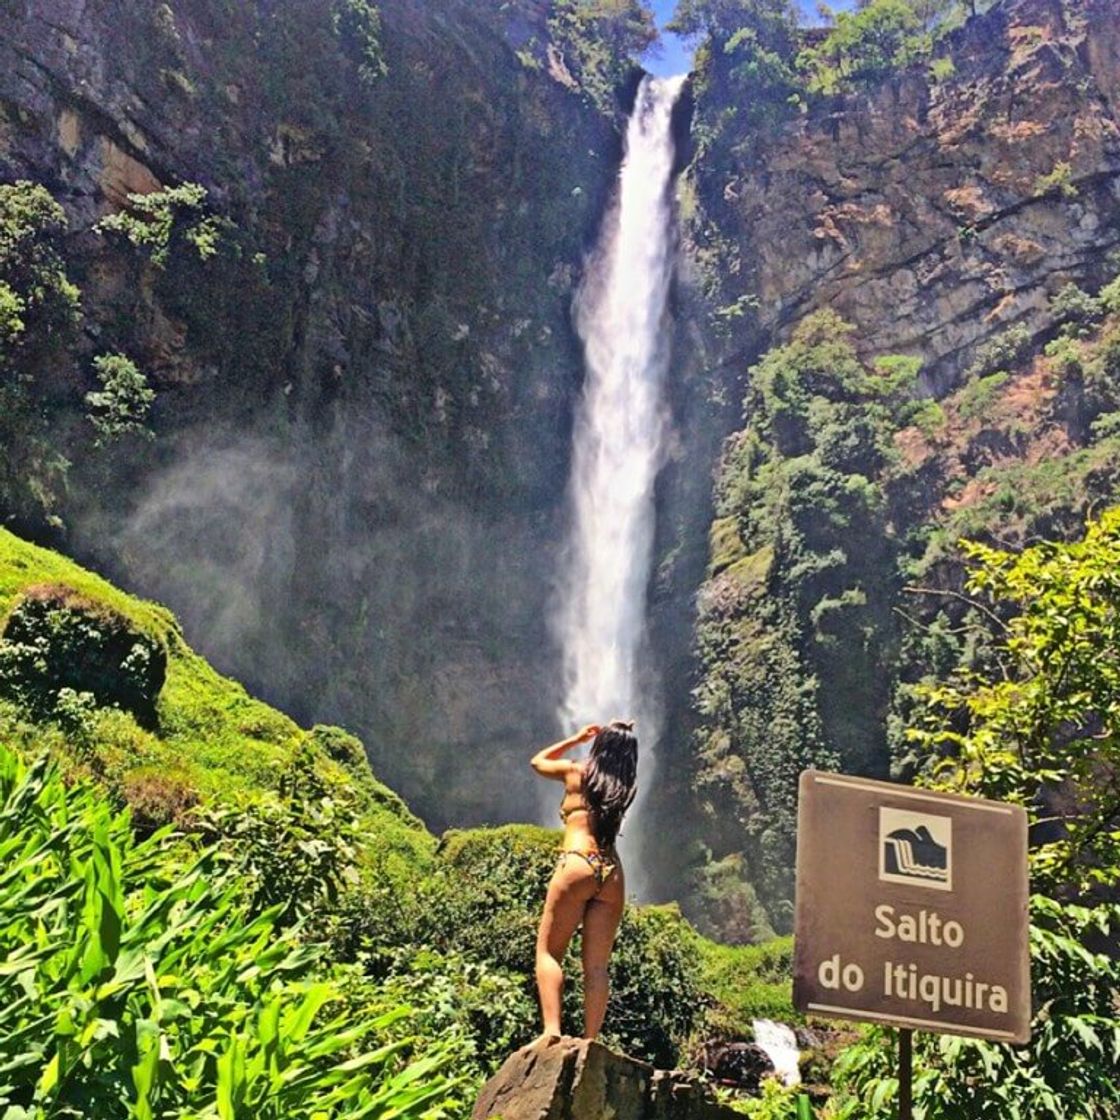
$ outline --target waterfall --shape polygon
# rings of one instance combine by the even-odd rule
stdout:
[[[766,1053],[773,1063],[776,1074],[787,1087],[800,1084],[800,1053],[795,1033],[790,1026],[767,1019],[754,1019],[752,1023],[755,1043]]]
[[[642,782],[649,781],[649,755],[656,733],[657,705],[641,692],[640,660],[645,638],[645,610],[654,535],[654,482],[664,456],[667,419],[662,390],[669,354],[667,303],[675,252],[673,211],[670,192],[674,159],[671,114],[685,78],[655,79],[647,76],[640,86],[627,130],[617,201],[605,221],[576,303],[576,325],[584,347],[586,378],[574,425],[570,488],[571,536],[564,557],[558,627],[563,652],[565,692],[560,715],[565,728],[616,717],[637,719],[643,757]]]

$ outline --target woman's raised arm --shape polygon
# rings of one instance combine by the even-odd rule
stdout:
[[[570,760],[562,757],[565,753],[582,743],[594,738],[600,731],[599,725],[587,725],[575,734],[546,747],[533,756],[531,763],[534,770],[540,775],[551,778],[562,778],[575,764]]]

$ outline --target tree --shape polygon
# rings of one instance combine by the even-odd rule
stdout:
[[[928,1035],[918,1036],[914,1103],[927,1114],[982,1120],[1043,1116],[1074,1120],[1105,1120],[1118,1114],[1120,1091],[1114,1073],[1120,1042],[1120,967],[1107,950],[1120,932],[1120,613],[1120,507],[1089,523],[1081,542],[1039,544],[1016,554],[965,542],[972,569],[966,587],[978,616],[988,621],[991,652],[983,670],[958,670],[946,682],[921,689],[926,707],[909,735],[930,760],[925,778],[939,786],[1025,805],[1030,818],[1031,919],[1032,997],[1036,1008],[1030,1044],[1022,1047]],[[843,1120],[884,1120],[893,1114],[897,1083],[893,1075],[892,1039],[875,1029],[842,1056],[835,1070],[843,1098],[836,1115]]]
[[[679,0],[666,29],[688,38],[706,36],[718,43],[724,42],[738,31],[751,28],[761,39],[770,40],[776,33],[783,39],[791,39],[797,25],[797,7],[791,0]]]
[[[26,181],[0,185],[0,440],[6,450],[0,470],[0,514],[33,520],[52,510],[66,474],[67,461],[49,437],[49,413],[54,402],[65,397],[72,388],[70,362],[59,360],[72,343],[80,317],[80,292],[67,275],[61,242],[68,226],[65,213],[43,186]]]
[[[1016,554],[969,542],[963,546],[974,567],[966,586],[993,627],[995,671],[959,670],[949,681],[926,690],[924,717],[908,736],[936,760],[932,770],[940,784],[1026,805],[1037,818],[1033,835],[1032,874],[1036,888],[1056,897],[1087,897],[1120,887],[1120,624],[1120,507],[1089,523],[1083,540],[1069,544],[1043,543]]]
[[[864,82],[877,81],[887,74],[904,67],[917,58],[929,53],[932,48],[931,35],[913,0],[872,0],[854,12],[841,12],[836,15],[834,27],[819,45],[803,51],[798,60],[799,67],[808,74],[810,91],[827,94],[834,92],[845,82]]]

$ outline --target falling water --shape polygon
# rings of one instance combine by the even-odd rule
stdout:
[[[618,717],[637,719],[644,752],[651,746],[657,707],[641,695],[639,665],[645,634],[645,607],[654,532],[653,484],[663,460],[666,426],[662,389],[668,358],[667,302],[675,249],[670,189],[674,159],[671,114],[685,78],[643,79],[630,120],[616,206],[607,218],[577,303],[577,325],[585,350],[586,380],[575,421],[570,490],[572,525],[558,625],[564,654],[565,688],[561,717],[566,726]]]
[[[770,1058],[773,1063],[775,1073],[787,1087],[799,1084],[801,1080],[800,1071],[800,1052],[795,1034],[790,1026],[767,1019],[754,1019],[752,1025],[755,1042]]]

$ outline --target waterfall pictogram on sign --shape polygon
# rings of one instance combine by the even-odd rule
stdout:
[[[952,891],[952,819],[948,817],[884,807],[879,808],[879,877],[882,881],[924,886],[932,889]]]

